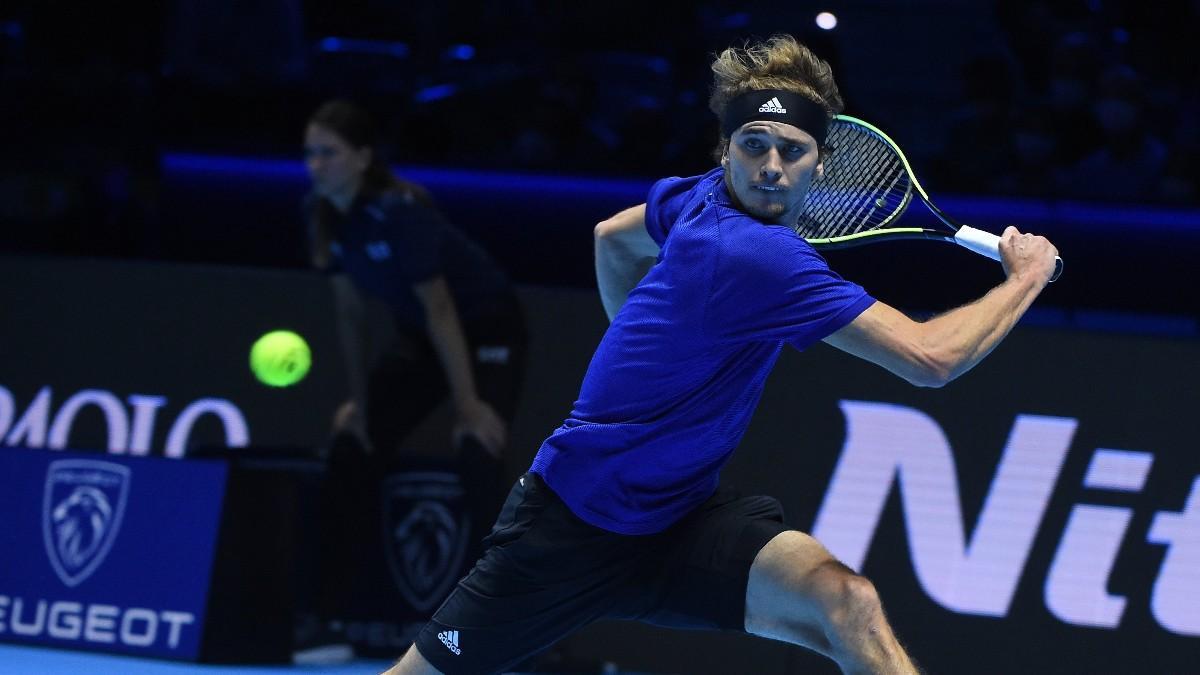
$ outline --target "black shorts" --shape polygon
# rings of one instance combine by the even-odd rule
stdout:
[[[591,622],[605,618],[632,619],[675,628],[744,630],[745,597],[750,567],[759,550],[785,529],[780,504],[770,497],[741,497],[723,488],[681,520],[659,534],[630,536],[613,533],[581,521],[536,474],[526,473],[513,487],[494,528],[485,541],[486,551],[414,641],[422,656],[445,674],[490,673],[509,668]]]

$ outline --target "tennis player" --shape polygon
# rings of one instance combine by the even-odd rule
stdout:
[[[919,386],[941,386],[973,367],[999,343],[1047,284],[1057,250],[1045,239],[1007,228],[1000,244],[1006,279],[979,300],[919,324],[835,274],[812,248],[792,231],[814,173],[820,172],[826,128],[842,104],[829,66],[788,35],[763,42],[723,51],[712,64],[715,77],[710,106],[721,120],[720,166],[700,177],[662,179],[650,189],[647,201],[596,226],[596,264],[602,299],[612,321],[592,360],[571,415],[542,445],[529,471],[519,479],[486,543],[487,551],[435,615],[391,673],[489,673],[504,670],[597,618],[622,618],[675,627],[734,630],[808,647],[835,660],[846,673],[913,673],[917,671],[892,632],[872,583],[838,562],[816,539],[783,526],[780,504],[769,497],[741,497],[718,487],[718,477],[749,423],[768,374],[785,345],[801,349],[821,340],[877,364]]]

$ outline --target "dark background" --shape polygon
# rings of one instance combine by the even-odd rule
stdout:
[[[717,127],[707,108],[708,62],[715,51],[753,36],[792,32],[833,63],[849,113],[870,120],[897,138],[935,199],[960,219],[998,232],[1008,222],[1050,235],[1061,248],[1068,272],[1043,302],[1059,308],[1197,315],[1190,260],[1200,251],[1200,71],[1190,40],[1200,26],[1200,2],[1034,0],[789,3],[666,3],[438,2],[277,0],[86,3],[52,1],[4,3],[0,22],[0,251],[303,267],[298,204],[307,187],[298,159],[303,122],[329,96],[351,96],[375,113],[386,131],[388,154],[404,173],[427,183],[452,220],[482,241],[518,281],[591,286],[590,227],[599,219],[640,200],[654,177],[700,173],[710,167]],[[996,281],[998,272],[965,253],[921,244],[830,255],[836,267],[893,303],[927,311],[969,298]],[[840,21],[832,32],[815,27],[818,10],[833,11]]]
[[[631,3],[313,1],[75,3],[52,0],[0,6],[0,323],[0,379],[14,424],[48,386],[53,417],[66,398],[86,389],[168,396],[152,441],[156,455],[178,410],[198,397],[227,397],[245,410],[254,444],[288,446],[321,437],[343,389],[326,280],[304,271],[299,203],[307,188],[298,150],[306,116],[327,97],[350,96],[369,107],[384,124],[391,158],[403,174],[428,185],[450,218],[481,241],[520,283],[530,320],[532,358],[507,470],[518,473],[568,409],[604,323],[592,280],[591,227],[601,218],[641,200],[655,177],[706,171],[717,130],[705,103],[710,54],[749,36],[791,31],[833,62],[850,114],[871,120],[899,141],[939,205],[969,223],[998,232],[1009,221],[1050,236],[1061,248],[1067,270],[1003,347],[968,377],[941,391],[919,390],[822,347],[783,358],[728,476],[749,490],[779,495],[794,526],[809,529],[844,439],[837,401],[846,398],[914,406],[939,422],[955,451],[965,528],[973,529],[1014,417],[1020,413],[1073,417],[1081,425],[1007,618],[957,615],[926,597],[912,573],[900,500],[894,490],[863,570],[877,581],[902,637],[931,672],[1185,672],[1196,641],[1164,630],[1148,608],[1165,549],[1145,539],[1155,513],[1180,511],[1195,474],[1196,260],[1200,252],[1200,67],[1193,56],[1199,2],[1013,2]],[[563,645],[578,660],[673,672],[819,672],[830,665],[802,650],[736,636],[686,634],[620,624],[596,626]],[[1045,609],[1043,582],[1071,509],[1087,502],[1133,509],[1108,590],[1129,600],[1121,626],[1113,631],[1064,624]],[[830,253],[834,267],[889,302],[915,312],[937,310],[976,296],[1001,279],[997,265],[953,247],[911,242]],[[314,372],[296,389],[265,390],[251,380],[243,358],[253,336],[290,321],[314,344]],[[1138,449],[1156,456],[1146,488],[1135,495],[1088,490],[1080,479],[1095,447]],[[78,418],[71,445],[103,447],[104,420],[92,408]],[[220,443],[219,429],[209,419],[195,427],[195,444]],[[813,27],[817,10],[836,12],[841,23],[829,33]],[[424,437],[444,442],[441,426]]]

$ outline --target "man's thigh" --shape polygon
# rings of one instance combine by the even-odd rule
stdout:
[[[642,591],[654,599],[652,608],[636,617],[653,624],[690,629],[744,630],[748,580],[753,562],[766,544],[785,530],[782,509],[777,500],[760,496],[744,497],[724,488],[662,535],[660,562],[655,567],[656,575]]]

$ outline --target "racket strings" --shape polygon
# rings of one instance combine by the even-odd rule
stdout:
[[[875,223],[882,220],[874,217],[884,215],[883,208],[887,202],[881,198],[893,189],[899,179],[897,164],[885,148],[881,148],[876,144],[863,144],[856,156],[860,158],[857,171],[867,182],[859,186],[863,193],[858,196],[857,209],[852,208],[855,204],[842,202],[848,209],[843,227],[853,228],[860,223]]]
[[[888,196],[903,195],[903,188],[896,189],[904,177],[903,167],[886,146],[863,134],[842,140],[845,160],[832,167],[837,188],[828,192],[828,198],[820,201],[816,217],[822,223],[821,232],[824,237],[833,237],[871,229],[880,225],[891,215],[898,200]]]
[[[810,239],[833,238],[876,229],[888,223],[904,209],[913,186],[902,160],[887,142],[864,128],[845,123],[835,123],[828,141],[834,150],[825,163],[823,176],[815,178],[808,194],[804,213],[796,229],[800,235]]]
[[[817,200],[815,214],[822,224],[821,233],[827,236],[838,236],[875,223],[874,217],[881,212],[881,194],[895,187],[896,180],[892,158],[888,151],[867,134],[854,134],[845,129],[838,139],[839,156],[843,159],[829,167],[833,185],[836,189],[828,191],[826,200]]]

